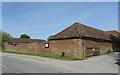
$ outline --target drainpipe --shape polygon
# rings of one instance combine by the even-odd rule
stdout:
[[[83,57],[86,57],[86,50],[84,42],[84,38],[82,36],[82,45],[83,53]]]

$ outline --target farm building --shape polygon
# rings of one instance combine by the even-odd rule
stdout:
[[[60,55],[61,53],[65,53],[66,56],[70,56],[79,57],[83,56],[85,57],[99,55],[105,54],[113,52],[114,51],[112,50],[117,48],[117,50],[120,49],[118,46],[119,44],[115,42],[113,42],[113,40],[110,35],[110,33],[97,29],[91,27],[78,23],[74,23],[74,24],[67,28],[55,35],[49,38],[50,41],[41,40],[35,39],[26,39],[14,38],[6,42],[4,45],[5,50],[14,51],[32,52],[37,52],[49,54],[56,54]],[[113,39],[116,40],[118,39]]]
[[[53,53],[58,54],[59,54],[63,52],[66,54],[64,55],[77,57],[86,56],[91,56],[104,54],[113,52],[111,40],[108,35],[103,32],[105,31],[100,30],[90,27],[84,25],[79,23],[74,23],[74,24],[62,31],[55,35],[50,38],[50,45],[51,43]]]
[[[105,33],[109,35],[109,37],[112,41],[113,48],[114,52],[120,52],[120,33],[114,30],[112,31],[105,31]]]
[[[4,44],[4,49],[10,51],[14,51],[27,52],[39,52],[42,53],[40,52],[45,53],[49,53],[50,52],[48,48],[45,47],[46,42],[47,43],[45,40],[35,39],[30,39],[18,38],[14,38],[10,40],[5,43]]]

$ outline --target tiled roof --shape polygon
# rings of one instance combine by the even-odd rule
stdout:
[[[120,33],[115,30],[110,30],[112,31],[105,31],[106,34],[112,35],[120,38]]]
[[[110,30],[112,31],[105,31],[105,33],[109,35],[110,39],[113,41],[120,42],[120,33],[115,30]]]
[[[80,37],[88,37],[93,38],[106,40],[110,40],[107,34],[104,33],[104,31],[90,27],[79,23],[74,23],[74,24],[62,31],[55,35],[50,38],[50,40],[55,39],[62,39],[67,38]]]

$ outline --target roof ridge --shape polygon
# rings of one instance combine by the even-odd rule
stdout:
[[[55,34],[56,35],[58,35],[63,32],[75,25],[75,23],[67,27],[63,30],[62,31]]]
[[[80,24],[82,25],[90,28],[93,29],[101,31],[104,31],[99,29],[98,29],[91,26],[86,26],[88,25]]]
[[[76,31],[79,36],[81,36],[79,32],[78,25],[79,24],[81,24],[76,22],[75,25]]]

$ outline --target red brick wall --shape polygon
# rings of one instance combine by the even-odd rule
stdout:
[[[35,51],[37,48],[37,43],[12,43],[8,44],[10,43],[5,43],[4,48],[5,46],[5,50],[14,51],[31,51],[35,52]],[[16,46],[14,45],[17,44]]]
[[[63,40],[51,40],[50,43],[51,47],[52,45],[52,49],[51,54],[59,54],[59,55],[63,52],[65,52],[65,55],[70,56],[78,57],[82,56],[82,40],[80,39],[65,39]]]
[[[65,52],[65,55],[70,56],[78,57],[82,56],[82,40],[80,39],[68,39],[66,40],[53,40],[49,42],[49,46],[51,46],[52,46],[52,50],[50,52],[50,47],[49,48],[45,48],[45,43],[47,42],[41,42],[37,43],[39,42],[33,43],[16,43],[17,45],[16,46],[14,45],[15,43],[13,45],[6,43],[5,44],[5,50],[13,51],[17,51],[30,52],[47,53],[45,54],[59,54],[59,55],[63,52]]]
[[[42,53],[50,54],[50,49],[49,48],[45,48],[45,44],[46,42],[42,43],[38,43],[37,46],[37,52]]]
[[[89,48],[99,48],[100,50],[100,54],[105,54],[110,50],[112,52],[113,52],[112,45],[112,43],[102,42],[98,42],[90,40],[84,40],[84,42],[86,49]]]
[[[86,48],[91,48],[89,47],[95,48],[99,48],[100,50],[100,54],[106,54],[110,49],[112,52],[112,45],[111,43],[101,42],[97,42],[90,40],[86,40],[82,41],[81,39],[66,39],[62,40],[51,40],[49,43],[50,46],[52,46],[52,50],[50,52],[50,48],[45,48],[45,46],[46,40],[45,42],[41,42],[37,43],[39,42],[33,43],[17,43],[17,44],[16,46],[6,43],[5,44],[5,50],[13,51],[17,51],[30,52],[44,53],[49,54],[57,54],[59,55],[63,52],[65,52],[65,55],[68,56],[80,57],[83,56],[83,50],[82,43],[84,43]]]
[[[5,50],[11,51],[15,51],[28,52],[36,52],[45,53],[49,53],[50,52],[49,48],[45,48],[45,43],[47,42],[43,42],[39,43],[38,42],[34,43],[14,43],[13,44],[13,45],[6,43],[5,42],[4,48],[5,46]],[[14,44],[18,44],[15,46]]]

